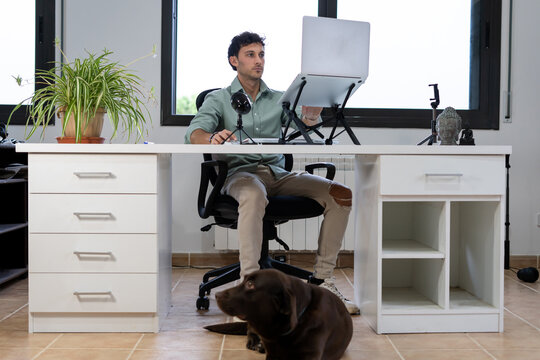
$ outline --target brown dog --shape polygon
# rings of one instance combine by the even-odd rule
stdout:
[[[216,298],[219,308],[228,315],[235,316],[246,321],[250,329],[260,336],[267,354],[266,359],[293,360],[336,360],[342,357],[351,339],[353,327],[351,318],[344,305],[339,298],[327,290],[272,269],[267,269],[254,272],[246,276],[243,282],[238,286],[216,293]]]

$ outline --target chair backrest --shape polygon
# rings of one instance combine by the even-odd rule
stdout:
[[[212,89],[208,89],[201,92],[197,97],[195,103],[196,101],[196,109],[199,110],[203,103],[208,93],[221,89],[219,88],[214,88]]]
[[[195,101],[196,105],[196,109],[199,110],[203,103],[206,97],[209,93],[219,89],[221,88],[211,88],[213,89],[208,89],[203,91],[199,93]],[[214,171],[209,171],[209,178],[212,185],[216,185],[215,184],[217,178],[217,174],[214,169]],[[211,154],[203,154],[204,161],[208,161],[212,160]]]

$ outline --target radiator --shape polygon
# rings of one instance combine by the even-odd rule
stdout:
[[[289,245],[292,250],[316,250],[318,237],[322,216],[316,218],[296,220],[289,221],[278,226],[278,233],[280,238]],[[340,156],[303,156],[295,155],[293,170],[296,171],[304,170],[306,164],[318,162],[332,162],[336,167],[336,174],[334,180],[350,187],[354,195],[354,156],[348,156],[344,155]],[[237,231],[217,226],[215,228],[215,248],[222,250],[238,250],[238,242]],[[345,233],[342,248],[344,250],[354,250],[354,226],[351,213],[348,226]],[[271,250],[278,250],[282,248],[276,241],[271,241],[269,245]],[[324,169],[319,171],[321,176],[325,175]]]

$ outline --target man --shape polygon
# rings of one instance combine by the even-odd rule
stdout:
[[[291,173],[284,170],[284,155],[268,154],[233,154],[218,156],[229,164],[228,177],[222,190],[239,202],[238,234],[241,270],[240,275],[242,279],[247,274],[259,269],[259,260],[262,243],[262,221],[268,201],[266,196],[282,194],[310,197],[320,203],[325,209],[318,242],[318,249],[312,282],[328,289],[340,297],[350,313],[359,313],[358,307],[342,295],[334,284],[333,272],[346,227],[352,203],[352,191],[343,185],[305,172],[299,173]],[[255,33],[245,32],[233,38],[228,51],[229,64],[238,74],[230,86],[210,93],[188,128],[185,137],[186,143],[199,144],[218,144],[237,139],[233,132],[237,123],[237,114],[230,104],[231,95],[239,91],[248,95],[252,103],[251,112],[243,116],[243,128],[250,136],[258,138],[279,137],[282,124],[286,121],[286,115],[278,103],[282,93],[269,89],[262,79],[265,64],[264,53],[264,39]],[[303,107],[302,108],[302,121],[309,126],[318,123],[322,107]]]

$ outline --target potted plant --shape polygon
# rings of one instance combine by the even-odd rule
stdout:
[[[145,104],[141,99],[145,98],[142,88],[142,80],[124,66],[109,60],[112,51],[104,50],[100,56],[90,53],[83,59],[76,59],[72,62],[68,61],[64,53],[60,50],[62,55],[66,61],[61,63],[49,70],[36,70],[36,82],[45,85],[15,107],[7,121],[8,125],[12,114],[25,102],[30,100],[28,114],[26,138],[30,138],[38,128],[42,128],[42,139],[45,130],[56,113],[62,121],[62,128],[61,137],[56,139],[60,142],[103,142],[104,139],[100,137],[105,113],[110,121],[113,131],[111,139],[115,137],[119,128],[127,133],[128,141],[135,132],[136,142],[145,137],[147,123],[151,121],[149,112]],[[17,77],[19,85],[23,82]],[[155,54],[155,47],[153,52],[147,56]],[[57,40],[56,47],[60,48]]]

